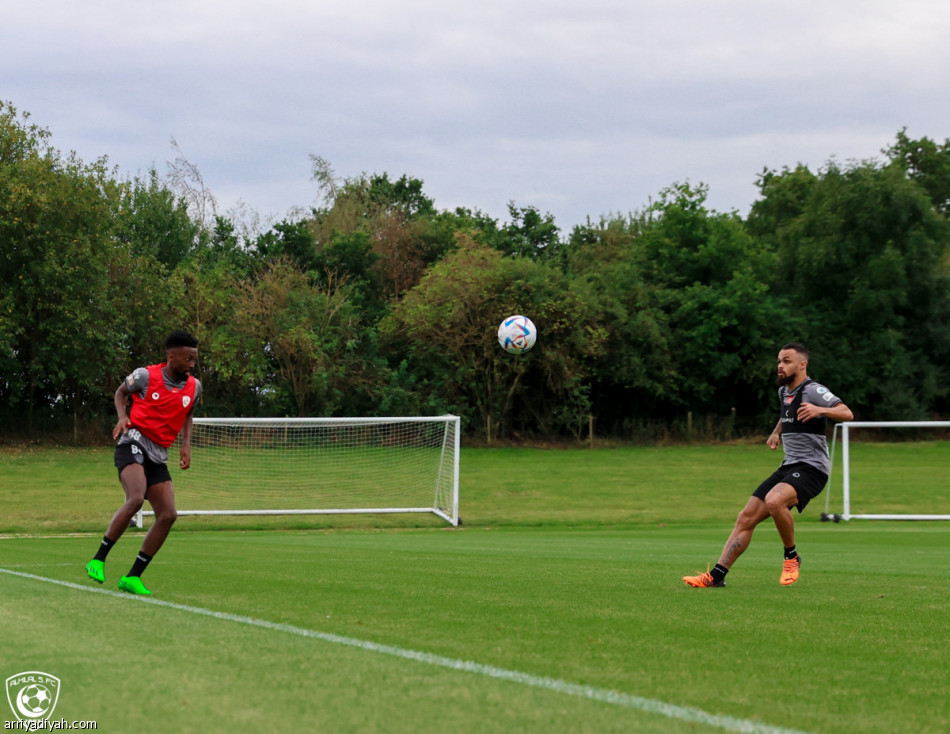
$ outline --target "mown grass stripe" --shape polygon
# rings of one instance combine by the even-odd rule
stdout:
[[[52,584],[77,590],[111,596],[132,602],[138,602],[235,623],[247,625],[346,646],[449,669],[466,672],[582,698],[664,716],[671,719],[702,724],[745,734],[807,734],[800,731],[732,717],[712,714],[697,708],[680,706],[662,701],[497,667],[373,642],[230,613],[179,604],[146,596],[134,596],[126,593],[88,586],[0,567],[0,572],[13,576]]]

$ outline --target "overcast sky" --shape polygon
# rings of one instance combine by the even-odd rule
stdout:
[[[950,6],[943,0],[670,0],[481,0],[463,3],[446,0],[160,0],[0,0],[0,96],[52,132],[53,146],[89,162],[106,155],[124,178],[146,173],[153,166],[163,175],[176,155],[170,138],[199,170],[223,213],[241,201],[264,216],[283,218],[291,208],[314,204],[318,191],[311,179],[311,153],[327,160],[341,179],[367,172],[419,178],[439,210],[467,206],[506,222],[508,201],[550,213],[565,233],[585,219],[640,210],[665,187],[684,181],[708,184],[710,208],[746,214],[756,195],[755,177],[765,168],[876,158],[904,126],[911,137],[950,138]]]

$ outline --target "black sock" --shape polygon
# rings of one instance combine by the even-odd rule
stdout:
[[[104,536],[97,552],[94,557],[94,560],[105,561],[108,554],[111,549],[115,544],[116,541],[111,540],[107,537]]]
[[[792,546],[784,549],[784,559],[789,560],[796,558],[798,554],[797,553],[795,545]]]
[[[717,583],[723,580],[728,572],[730,570],[718,563],[717,563],[710,572],[714,579]]]
[[[153,558],[140,550],[127,576],[134,577],[140,577],[152,559]]]

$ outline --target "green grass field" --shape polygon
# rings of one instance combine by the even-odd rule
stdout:
[[[770,522],[763,525],[722,589],[687,589],[680,578],[715,561],[738,509],[781,457],[760,445],[594,449],[462,449],[461,528],[425,516],[181,519],[144,578],[156,595],[147,600],[112,591],[138,550],[142,531],[129,531],[111,553],[104,588],[86,579],[83,569],[122,496],[108,450],[1,449],[0,459],[0,679],[25,671],[44,671],[63,682],[53,719],[97,720],[99,732],[275,731],[287,727],[320,732],[753,732],[945,732],[950,730],[950,583],[950,524],[935,522],[819,523],[824,494],[798,518],[798,545],[804,560],[801,581],[789,588],[778,585],[782,547]],[[948,512],[948,442],[852,445],[854,503],[863,511]],[[841,494],[833,485],[831,512]]]

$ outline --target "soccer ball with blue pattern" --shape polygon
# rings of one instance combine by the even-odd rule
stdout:
[[[512,315],[504,320],[498,328],[498,342],[506,352],[514,354],[522,354],[528,351],[534,346],[537,336],[537,330],[533,322],[524,315]]]

